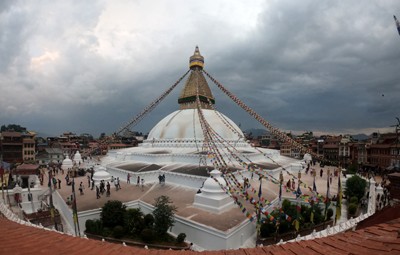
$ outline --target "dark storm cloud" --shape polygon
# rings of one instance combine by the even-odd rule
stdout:
[[[176,0],[174,4],[138,2],[55,2],[43,1],[33,4],[9,1],[0,3],[0,64],[1,102],[0,124],[19,123],[36,130],[57,135],[67,130],[79,133],[87,132],[95,134],[114,132],[138,113],[174,83],[187,69],[188,59],[197,43],[206,60],[206,70],[247,104],[276,126],[286,130],[300,131],[311,130],[325,132],[355,132],[388,127],[399,114],[400,68],[400,39],[394,26],[392,15],[399,12],[397,1],[300,1],[255,1],[247,4],[206,1],[201,3]],[[245,128],[261,126],[241,110],[210,82],[210,86],[217,100],[217,108]],[[177,98],[183,83],[134,129],[146,132],[159,120],[178,107]]]
[[[232,84],[235,92],[250,100],[249,104],[282,128],[294,130],[321,130],[340,132],[347,129],[360,129],[372,127],[384,127],[399,114],[400,102],[395,100],[399,95],[400,48],[398,39],[395,33],[390,13],[395,2],[386,2],[382,5],[369,2],[368,5],[350,1],[330,2],[303,1],[289,4],[280,0],[259,16],[260,24],[255,34],[244,43],[239,44],[221,57],[224,61],[235,64],[224,69],[218,68],[219,74],[226,73],[224,79]]]

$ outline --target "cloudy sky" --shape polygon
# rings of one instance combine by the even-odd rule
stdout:
[[[273,1],[216,1],[210,0],[194,1],[180,0],[80,1],[3,1],[0,6],[0,124],[18,124],[46,135],[58,135],[65,131],[98,135],[102,132],[112,133],[137,114],[188,70],[188,60],[197,44],[206,62],[205,69],[222,84],[275,126],[288,131],[312,131],[326,133],[353,133],[379,131],[384,133],[400,114],[400,37],[395,27],[393,14],[400,16],[400,2],[396,0],[366,1],[353,0],[331,1],[312,0],[292,1],[279,0]],[[216,98],[216,107],[244,128],[261,128],[260,124],[243,111],[210,82],[210,86]],[[163,117],[178,108],[177,99],[183,83],[133,130],[147,132]]]

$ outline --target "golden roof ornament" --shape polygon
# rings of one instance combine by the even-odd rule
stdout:
[[[199,48],[200,47],[196,46],[194,54],[190,57],[189,66],[192,69],[196,67],[203,69],[204,65],[204,58],[200,53]]]

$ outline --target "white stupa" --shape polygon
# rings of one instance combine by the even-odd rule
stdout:
[[[212,165],[211,159],[206,157],[207,152],[203,151],[203,144],[205,140],[199,115],[197,104],[197,95],[198,95],[203,115],[207,122],[225,143],[214,141],[216,146],[221,150],[221,154],[226,162],[232,162],[236,167],[241,168],[240,164],[231,160],[228,155],[229,153],[226,148],[228,145],[234,147],[238,154],[245,154],[247,158],[253,162],[266,162],[266,155],[275,159],[280,157],[279,151],[262,148],[255,149],[247,142],[243,133],[240,128],[231,119],[214,108],[215,99],[202,72],[204,64],[204,59],[197,46],[194,55],[190,57],[189,66],[192,70],[178,99],[179,109],[169,114],[156,124],[150,132],[146,140],[137,147],[109,151],[106,157],[102,158],[103,164],[107,165],[111,164],[115,167],[128,164],[132,162],[139,162],[147,164],[169,165],[172,161],[176,164],[190,164],[195,167],[198,166],[200,161]]]
[[[79,152],[80,151],[76,151],[76,152],[73,158],[73,162],[78,165],[83,162],[82,158]]]
[[[228,210],[234,207],[234,202],[232,198],[224,191],[223,187],[227,186],[226,182],[222,176],[220,170],[212,170],[210,173],[211,176],[205,181],[203,187],[200,189],[201,193],[196,194],[193,205],[196,207],[209,211],[213,213],[220,213],[224,211]]]
[[[73,163],[71,159],[70,159],[68,155],[66,155],[66,158],[62,161],[62,165],[61,167],[64,171],[68,171],[67,170],[72,168],[73,167]]]
[[[111,182],[111,176],[107,171],[105,167],[101,166],[94,168],[95,172],[93,176],[93,179],[95,183],[95,185],[99,184],[103,179],[106,183],[107,181]]]

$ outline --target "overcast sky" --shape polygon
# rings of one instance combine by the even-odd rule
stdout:
[[[340,134],[392,130],[389,126],[395,124],[395,117],[400,115],[400,37],[394,24],[393,15],[400,15],[400,0],[363,1],[355,0],[331,1],[283,1],[231,1],[146,0],[134,1],[26,1],[2,0],[0,6],[0,124],[18,124],[46,135],[59,135],[63,132],[88,133],[98,136],[101,132],[112,133],[142,110],[188,70],[188,61],[197,44],[205,60],[205,69],[224,86],[276,127],[288,131],[310,131]],[[243,128],[261,128],[260,124],[239,108],[213,84],[208,82],[216,98],[216,107]],[[146,133],[162,118],[178,108],[177,99],[183,83],[134,129]]]

